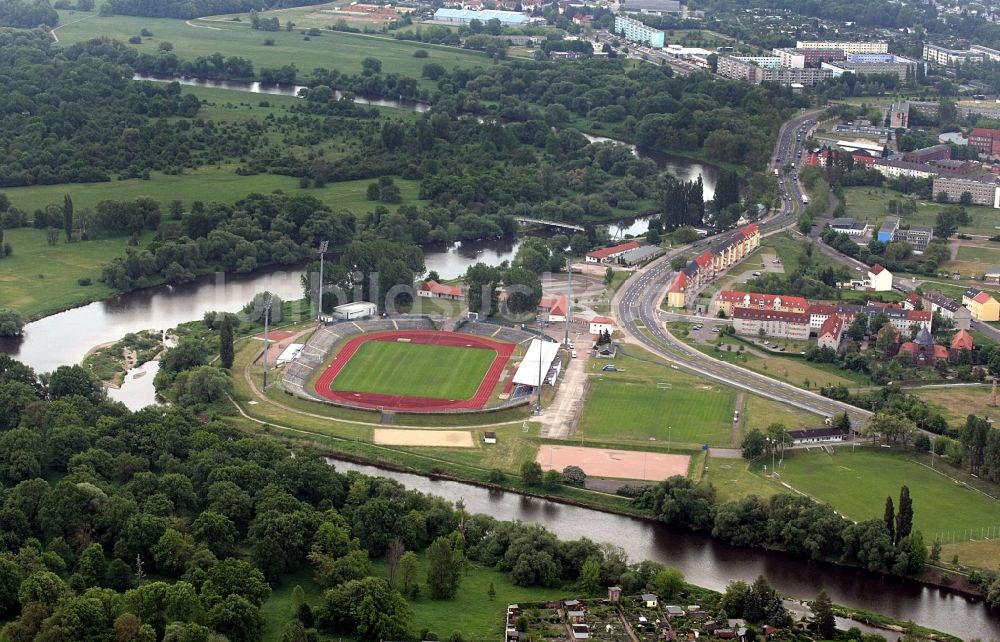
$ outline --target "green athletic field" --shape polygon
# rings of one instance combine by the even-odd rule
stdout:
[[[370,341],[363,344],[334,379],[331,385],[332,390],[459,400],[466,400],[474,395],[496,355],[496,351],[485,349],[379,341]]]
[[[591,388],[577,430],[590,440],[631,440],[648,442],[652,438],[662,442],[668,440],[668,426],[670,442],[693,444],[729,445],[735,394],[731,390],[703,384],[673,383],[670,388],[660,389],[655,383],[645,384],[618,382],[610,378],[617,373],[608,373],[604,379],[592,379]]]
[[[904,484],[909,487],[914,506],[914,528],[923,532],[926,543],[930,544],[938,534],[1000,525],[1000,503],[976,491],[966,487],[912,460],[912,453],[896,449],[859,448],[853,454],[850,447],[837,447],[833,457],[818,449],[789,451],[785,458],[784,466],[779,469],[783,481],[797,489],[831,505],[842,514],[856,521],[883,517],[886,496],[892,496],[894,504],[898,504],[899,489]]]

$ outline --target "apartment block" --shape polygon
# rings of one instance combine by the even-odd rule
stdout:
[[[646,25],[640,21],[623,15],[617,15],[615,18],[615,33],[623,36],[626,40],[648,45],[653,48],[662,49],[665,44],[665,33],[661,30],[655,29]]]
[[[978,64],[983,62],[985,54],[970,50],[957,50],[935,45],[925,44],[923,51],[923,59],[930,62],[943,66],[954,66],[957,64]]]
[[[946,194],[950,202],[959,202],[963,193],[968,192],[972,197],[972,204],[983,205],[995,208],[1000,208],[1000,185],[995,178],[979,178],[948,176],[936,176],[933,181],[932,192],[935,198],[942,192]]]
[[[770,337],[803,340],[808,339],[810,334],[810,315],[806,313],[765,310],[760,310],[752,308],[737,308],[733,310],[733,326],[737,334],[745,336],[758,336],[762,335]]]
[[[796,49],[824,49],[828,50],[837,49],[842,51],[846,54],[858,53],[875,54],[879,54],[888,53],[888,46],[886,42],[851,42],[847,41],[843,42],[833,41],[798,41],[796,44]]]

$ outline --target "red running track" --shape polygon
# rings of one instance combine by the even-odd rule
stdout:
[[[489,400],[515,348],[514,344],[467,334],[426,330],[409,330],[405,331],[386,331],[364,334],[351,339],[344,345],[328,368],[323,372],[316,382],[315,389],[320,396],[334,402],[374,409],[384,409],[403,412],[435,412],[460,409],[482,409]],[[497,355],[487,371],[475,394],[469,400],[453,400],[434,398],[331,390],[331,383],[363,344],[370,341],[383,341],[394,342],[405,338],[411,343],[494,350]]]

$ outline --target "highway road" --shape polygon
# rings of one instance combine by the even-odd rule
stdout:
[[[847,412],[855,427],[860,426],[871,413],[850,405],[838,402],[726,362],[715,359],[689,346],[669,333],[661,317],[659,305],[674,274],[669,261],[679,254],[701,249],[724,240],[735,231],[674,250],[638,271],[620,287],[612,302],[612,312],[625,335],[651,352],[667,360],[673,367],[824,416]],[[780,207],[769,217],[760,223],[762,235],[773,234],[795,224],[801,203],[802,189],[797,177],[802,158],[802,146],[811,127],[815,125],[815,114],[803,113],[785,123],[779,133],[771,166],[779,169],[794,162],[795,167],[790,175],[783,175],[779,185]]]

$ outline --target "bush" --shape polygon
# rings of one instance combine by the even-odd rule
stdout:
[[[580,467],[571,465],[564,468],[563,473],[563,477],[566,484],[574,486],[584,486],[586,481],[586,474]]]
[[[91,285],[92,281],[91,278],[87,277],[82,277],[77,280],[78,285],[83,286],[87,286]]]
[[[422,49],[418,49],[414,51],[413,57],[418,58],[428,58],[429,54],[427,50]]]
[[[139,36],[133,36],[129,38],[128,43],[133,45],[137,45],[142,44],[142,38]]]

